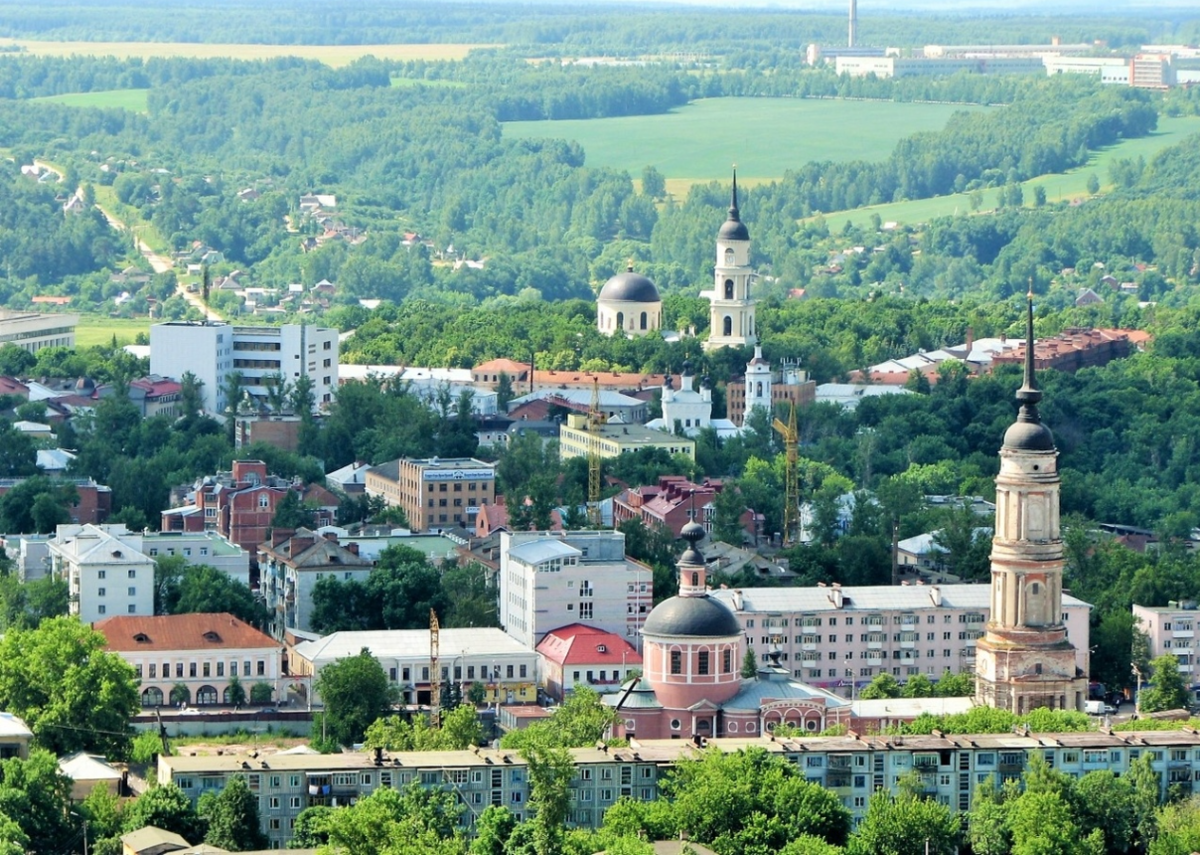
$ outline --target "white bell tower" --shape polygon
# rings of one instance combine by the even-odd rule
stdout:
[[[754,358],[747,364],[745,376],[745,415],[747,419],[754,408],[763,408],[770,417],[772,410],[772,378],[770,366],[763,356],[761,346],[756,345]]]
[[[708,340],[703,345],[705,350],[753,345],[757,342],[755,319],[755,301],[749,296],[753,273],[749,263],[750,240],[748,229],[740,220],[735,169],[733,179],[731,201],[727,219],[718,232],[716,243],[716,262],[714,270],[714,289],[700,294],[710,301],[710,331]]]

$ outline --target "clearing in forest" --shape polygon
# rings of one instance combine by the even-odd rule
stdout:
[[[728,179],[731,164],[738,163],[739,181],[770,181],[811,161],[883,160],[889,156],[899,140],[914,133],[941,129],[957,110],[986,108],[959,105],[825,99],[725,97],[699,100],[664,114],[597,119],[505,123],[504,134],[516,138],[559,138],[578,141],[585,148],[587,165],[624,169],[637,179],[646,165],[655,166],[668,180],[668,189],[678,196],[692,183]]]
[[[82,348],[100,345],[109,346],[115,336],[119,345],[132,344],[138,332],[148,334],[152,321],[148,318],[114,318],[93,314],[81,314],[76,330],[76,347]]]
[[[288,56],[315,59],[333,67],[347,65],[364,56],[372,56],[386,60],[458,60],[464,58],[472,49],[494,45],[458,44],[302,45],[231,44],[209,43],[48,41],[0,39],[0,49],[18,45],[25,54],[36,56],[114,56],[119,58],[136,57],[145,58],[152,57],[225,58],[257,60]]]
[[[143,113],[147,111],[147,101],[148,89],[119,89],[78,93],[72,93],[29,99],[34,102],[52,102],[74,107],[120,108],[135,112]]]

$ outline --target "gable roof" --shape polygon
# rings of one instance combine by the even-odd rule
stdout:
[[[537,646],[537,652],[547,659],[560,665],[581,664],[603,665],[607,664],[627,666],[640,665],[643,658],[628,641],[619,635],[579,623],[575,623],[549,631]]]
[[[228,613],[221,612],[158,616],[116,616],[94,623],[93,627],[105,636],[108,650],[120,652],[139,652],[173,650],[206,650],[254,648],[276,648],[280,646],[273,638]]]

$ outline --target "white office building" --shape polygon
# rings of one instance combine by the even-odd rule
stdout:
[[[549,631],[573,623],[581,623],[620,635],[640,647],[640,628],[653,603],[653,575],[650,567],[626,557],[624,534],[614,531],[572,531],[568,532],[519,532],[502,534],[500,561],[500,621],[507,633],[532,651]]]
[[[225,389],[228,375],[235,371],[242,375],[242,394],[249,397],[253,409],[265,404],[270,384],[276,375],[282,375],[289,386],[303,375],[312,379],[314,404],[318,408],[331,402],[338,383],[338,334],[336,330],[317,326],[288,324],[277,327],[257,327],[237,326],[218,321],[186,322],[181,321],[153,325],[150,332],[151,373],[178,380],[189,370],[202,384],[202,399],[205,410],[219,415],[226,410]]]

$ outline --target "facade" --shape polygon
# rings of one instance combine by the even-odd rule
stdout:
[[[32,732],[21,718],[6,712],[0,712],[0,761],[16,757],[23,759],[28,759],[30,746],[33,736]]]
[[[1131,336],[1137,331],[1114,329],[1092,329],[1068,328],[1058,335],[1037,340],[1033,348],[1034,368],[1038,370],[1053,369],[1072,373],[1082,368],[1104,366],[1114,359],[1127,357],[1135,350]],[[996,354],[991,361],[993,365],[1005,364],[1024,365],[1027,347],[1023,344],[1002,353]]]
[[[576,623],[555,629],[546,634],[536,648],[540,658],[540,678],[548,696],[560,704],[577,685],[585,685],[602,693],[613,692],[636,671],[641,672],[642,657],[637,648],[621,635],[610,633],[584,624]]]
[[[586,415],[571,414],[559,430],[560,460],[580,456],[587,457],[594,443],[601,458],[613,458],[645,448],[660,448],[671,454],[684,454],[694,459],[695,453],[695,442],[691,439],[648,428],[640,425],[608,424],[599,425],[594,433],[588,429],[588,419]]]
[[[1197,690],[1198,674],[1196,659],[1197,644],[1195,640],[1199,613],[1195,601],[1170,601],[1166,607],[1132,606],[1132,613],[1137,628],[1149,639],[1150,659],[1169,654],[1176,656],[1179,672],[1193,698],[1200,700]]]
[[[631,748],[570,749],[577,773],[571,782],[568,826],[598,828],[605,812],[621,796],[647,802],[659,797],[659,782],[674,763],[709,752],[760,749],[796,764],[806,779],[836,793],[856,821],[863,819],[871,794],[880,789],[897,795],[901,779],[915,770],[927,796],[959,813],[968,811],[976,788],[991,778],[1001,781],[1019,778],[1035,754],[1055,768],[1076,777],[1093,770],[1110,770],[1122,777],[1143,754],[1150,757],[1165,799],[1168,788],[1178,786],[1189,794],[1200,777],[1200,734],[1183,729],[1170,731],[888,737],[855,735],[793,739],[734,738],[711,740],[702,748],[688,740],[638,740]],[[430,789],[454,789],[466,804],[462,822],[470,829],[488,804],[507,805],[520,819],[526,816],[529,788],[526,761],[516,752],[483,748],[477,751],[316,754],[159,756],[158,783],[178,785],[194,803],[206,792],[219,792],[231,777],[243,776],[260,799],[262,830],[277,847],[292,837],[295,818],[307,806],[347,804],[382,787],[402,788],[414,783]]]
[[[794,363],[785,362],[779,371],[773,371],[767,361],[762,357],[761,348],[756,348],[754,358],[748,363],[746,373],[742,379],[730,382],[726,388],[726,405],[729,418],[738,428],[744,426],[747,413],[755,407],[761,407],[771,415],[781,407],[795,406],[804,408],[816,401],[816,383],[807,377],[807,373]]]
[[[115,615],[153,616],[154,612],[154,561],[141,551],[141,536],[129,533],[123,524],[99,525],[58,525],[55,537],[47,544],[52,574],[68,581],[69,612],[87,624]]]
[[[153,375],[130,382],[128,392],[129,399],[137,406],[144,418],[162,415],[173,419],[183,415],[181,408],[181,385],[176,381]]]
[[[711,535],[713,523],[715,497],[724,487],[720,481],[689,482],[684,476],[661,476],[656,485],[635,487],[623,491],[613,498],[614,525],[630,519],[638,519],[646,527],[663,526],[669,529],[674,537],[679,537],[684,526],[691,521],[699,522]],[[750,537],[755,536],[757,517],[753,511],[747,510],[742,516],[743,528]]]
[[[195,532],[148,532],[141,533],[142,551],[152,559],[162,556],[179,556],[184,558],[188,564],[200,564],[214,567],[244,585],[250,586],[250,552],[214,531]]]
[[[281,374],[290,385],[303,375],[311,379],[315,408],[331,403],[338,379],[338,334],[336,330],[316,326],[288,324],[277,327],[234,326],[223,321],[173,322],[153,325],[150,330],[151,370],[153,374],[178,380],[189,371],[204,384],[201,389],[204,409],[218,415],[225,413],[230,403],[224,399],[228,374],[240,372],[242,395],[249,396],[256,409],[264,405],[272,378]]]
[[[75,347],[75,329],[80,316],[73,314],[49,314],[0,310],[0,346],[11,344],[30,352],[35,352],[44,347]]]
[[[240,681],[248,702],[252,685],[262,682],[271,685],[273,699],[284,697],[287,688],[279,682],[284,674],[282,647],[274,639],[228,613],[194,613],[163,616],[118,616],[99,621],[93,625],[107,640],[106,649],[117,654],[133,667],[140,682],[142,705],[149,708],[172,704],[171,696],[174,686],[182,685],[188,689],[188,704],[200,707],[222,704],[231,705],[230,684]]]
[[[1088,662],[1079,663],[1078,654],[1088,649],[1086,640],[1076,648],[1068,637],[1064,618],[1062,581],[1064,554],[1060,530],[1058,456],[1052,432],[1042,424],[1036,407],[1042,396],[1034,380],[1032,293],[1027,306],[1027,340],[1024,382],[1015,395],[1021,406],[1017,421],[1007,429],[1000,451],[1000,471],[997,477],[995,532],[992,551],[991,610],[984,637],[978,642],[976,660],[976,701],[1021,714],[1038,707],[1083,710],[1088,693]]]
[[[613,276],[602,287],[597,298],[597,327],[600,333],[610,336],[618,334],[635,337],[651,334],[662,328],[662,301],[656,286],[649,278],[634,272],[631,263],[626,271]]]
[[[368,469],[365,478],[366,495],[382,497],[389,506],[399,506],[405,511],[411,531],[435,531],[459,526],[473,529],[480,507],[495,504],[495,470],[492,464],[472,458],[453,458],[435,459],[400,458]]]
[[[1168,53],[1142,53],[1134,56],[1129,62],[1129,85],[1140,88],[1159,89],[1167,89],[1175,85],[1176,78],[1172,55]]]
[[[638,633],[653,603],[653,574],[650,568],[625,556],[625,535],[614,530],[501,533],[500,568],[500,622],[508,634],[531,650],[552,630],[578,621],[637,643]]]
[[[446,628],[439,631],[439,666],[443,693],[452,683],[461,688],[464,698],[474,682],[484,683],[486,703],[513,704],[534,703],[537,699],[537,654],[530,648],[520,644],[499,628]],[[429,705],[431,697],[431,655],[429,630],[421,629],[339,632],[297,645],[291,650],[289,673],[305,688],[325,665],[359,654],[365,647],[375,657],[391,681],[399,689],[403,705]],[[320,698],[314,694],[312,701],[319,704]]]
[[[884,672],[902,681],[919,673],[936,680],[947,668],[954,673],[971,670],[976,665],[977,647],[990,616],[991,595],[988,586],[978,584],[874,586],[842,586],[836,585],[802,588],[776,587],[713,590],[713,597],[731,607],[742,624],[745,637],[763,663],[773,650],[796,679],[850,696],[852,682],[859,689]],[[1090,605],[1066,595],[1061,606],[1067,633],[1074,646],[1077,666],[1087,671]]]
[[[53,477],[52,481],[57,485],[70,485],[74,487],[78,498],[77,503],[67,504],[65,508],[70,516],[72,523],[97,525],[106,523],[112,511],[112,495],[111,488],[97,483],[91,479]],[[26,479],[23,478],[2,478],[0,482],[0,497]]]
[[[524,405],[537,401],[544,401],[550,406],[556,406],[569,411],[585,413],[590,409],[592,398],[592,389],[572,388],[570,389],[545,389],[518,397],[509,402],[509,412],[515,412]],[[598,392],[598,403],[600,411],[610,419],[618,418],[627,423],[643,423],[647,417],[647,401],[607,389]]]
[[[511,380],[514,390],[519,393],[530,393],[545,390],[584,389],[590,394],[594,385],[603,390],[631,392],[644,391],[660,387],[664,379],[664,375],[627,372],[608,372],[536,370],[531,373],[529,364],[506,359],[493,359],[475,366],[470,372],[473,382],[494,388],[499,385],[501,373]]]
[[[299,448],[301,429],[304,421],[298,416],[283,415],[241,414],[236,418],[234,437],[235,448],[244,448],[257,442],[264,443],[289,452],[297,452]]]
[[[319,580],[328,576],[339,581],[366,582],[374,563],[360,556],[358,544],[352,543],[342,546],[335,535],[322,536],[308,529],[302,528],[295,531],[276,529],[271,532],[271,540],[259,545],[260,590],[267,608],[273,614],[273,632],[282,639],[285,630],[294,629],[304,632],[311,631],[312,592]]]
[[[994,56],[951,56],[943,55],[934,57],[862,56],[837,56],[835,65],[838,75],[846,74],[852,77],[862,77],[873,75],[881,79],[923,76],[946,76],[958,73],[981,74],[1045,74],[1046,65],[1040,55]]]
[[[712,419],[712,386],[710,377],[701,377],[700,388],[696,389],[690,361],[685,361],[679,380],[679,390],[674,389],[670,376],[665,377],[661,393],[662,416],[647,423],[645,427],[684,436],[694,437],[704,429],[713,428],[720,437],[726,438],[738,435],[739,430],[729,419]]]
[[[751,286],[754,273],[749,265],[750,239],[748,228],[740,220],[735,172],[733,178],[731,201],[727,219],[717,233],[713,290],[701,292],[700,297],[710,300],[710,334],[703,348],[710,350],[725,347],[742,347],[756,344],[755,302],[751,297]]]

